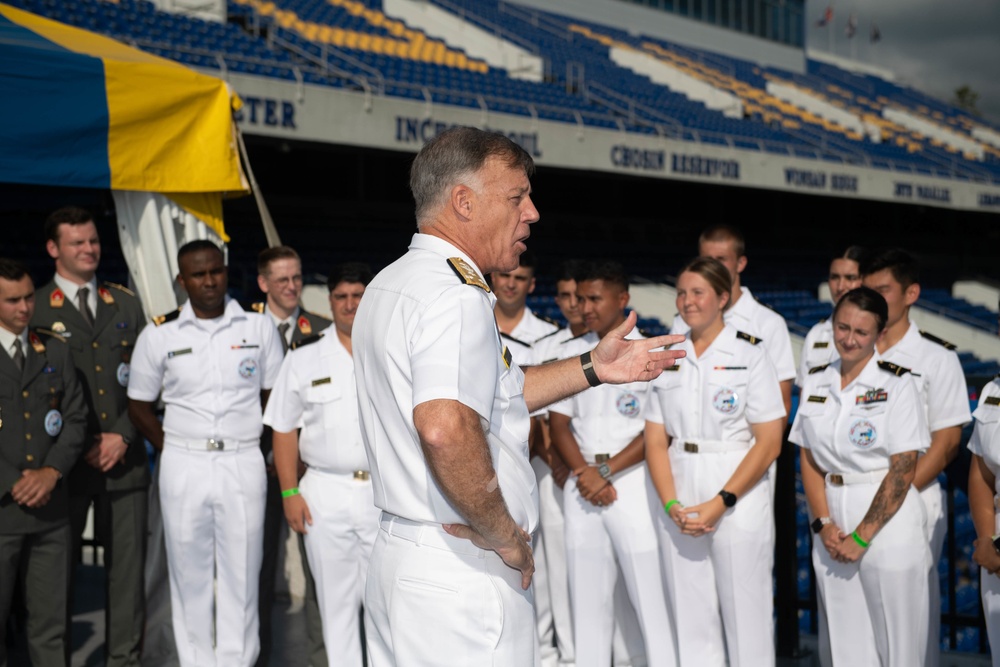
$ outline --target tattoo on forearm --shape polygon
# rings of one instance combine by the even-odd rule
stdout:
[[[910,486],[912,475],[916,468],[917,452],[908,452],[891,457],[889,471],[876,494],[862,523],[875,527],[876,531],[880,529],[895,515],[902,503]]]

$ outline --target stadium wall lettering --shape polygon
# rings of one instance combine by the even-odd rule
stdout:
[[[235,114],[237,122],[258,125],[296,129],[295,106],[291,100],[247,96],[242,98],[245,105]]]
[[[995,208],[1000,209],[1000,194],[980,193],[978,199],[979,206],[983,208]]]
[[[735,160],[723,160],[707,157],[677,153],[673,153],[671,157],[671,172],[677,174],[683,174],[695,176],[716,177],[726,180],[740,180],[740,163]]]
[[[429,118],[422,119],[414,117],[396,116],[395,121],[395,141],[403,143],[413,143],[418,142],[422,145],[444,131],[461,123],[449,123]],[[539,145],[539,136],[537,132],[519,132],[485,126],[481,129],[493,131],[503,134],[523,148],[534,158],[543,157]]]
[[[895,182],[894,187],[894,193],[896,198],[913,199],[931,203],[935,202],[942,203],[951,203],[951,192],[950,188],[944,187],[909,183],[905,182]]]
[[[611,148],[610,156],[612,164],[619,167],[648,171],[663,171],[665,167],[665,151],[649,150],[621,145],[616,145]]]

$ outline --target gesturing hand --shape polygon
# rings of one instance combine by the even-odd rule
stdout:
[[[602,382],[613,384],[652,380],[659,376],[665,368],[673,365],[676,360],[685,356],[684,351],[663,348],[681,343],[686,338],[682,335],[667,335],[644,339],[629,340],[625,338],[635,327],[637,316],[633,310],[623,323],[603,337],[592,353],[595,373]]]

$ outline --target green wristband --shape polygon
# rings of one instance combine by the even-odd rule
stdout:
[[[669,515],[671,509],[675,504],[680,505],[680,500],[674,499],[667,502],[664,506],[664,511]],[[680,506],[683,507],[683,505]]]
[[[281,496],[283,499],[300,494],[298,487],[294,487],[281,492]]]
[[[869,547],[869,543],[865,541],[860,537],[855,530],[851,535],[851,536],[857,544],[863,548],[867,549]]]

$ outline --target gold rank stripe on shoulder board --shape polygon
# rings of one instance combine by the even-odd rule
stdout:
[[[674,364],[674,365],[667,367],[663,368],[665,372],[677,372],[681,369],[679,364]]]
[[[756,345],[763,341],[762,339],[741,331],[737,331],[736,337],[743,340],[748,342],[753,345]]]
[[[159,326],[167,322],[169,322],[179,317],[180,313],[180,307],[178,309],[169,313],[153,317],[152,320],[155,325]]]
[[[909,369],[887,361],[882,360],[877,362],[878,367],[897,376],[901,376],[911,372]]]
[[[113,305],[115,301],[113,296],[111,292],[105,286],[100,286],[98,289],[98,294],[103,301],[108,305]]]
[[[264,302],[256,302],[251,304],[251,311],[258,313],[263,314],[265,306]]]
[[[807,402],[812,403],[821,403],[821,404],[826,402],[828,397],[827,396],[811,395],[807,398]]]
[[[512,354],[507,346],[504,346],[502,357],[505,364],[508,369],[511,367],[512,361]]]
[[[808,370],[808,374],[814,374],[819,373],[823,371],[828,368],[829,364],[825,364],[819,366],[813,367]]]
[[[449,265],[462,280],[464,284],[472,285],[480,288],[489,293],[491,290],[483,279],[468,262],[461,258],[454,257],[447,260]]]
[[[984,404],[992,406],[1000,406],[1000,396],[989,396],[984,399]]]
[[[919,330],[920,335],[924,338],[940,345],[944,347],[948,350],[953,351],[957,349],[956,345],[940,338],[923,330]]]

